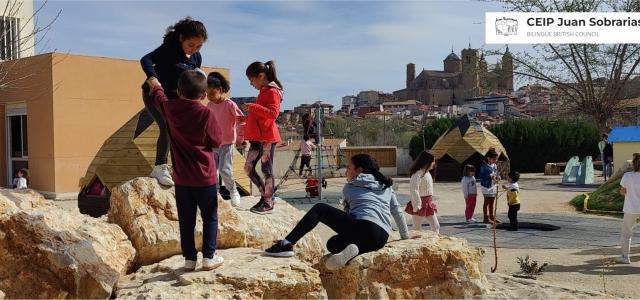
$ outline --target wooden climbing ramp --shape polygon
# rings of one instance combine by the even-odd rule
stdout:
[[[82,191],[97,178],[101,181],[108,190],[112,190],[116,186],[134,178],[149,176],[154,166],[156,153],[156,143],[160,129],[144,109],[132,118],[122,127],[107,139],[94,158],[81,182]],[[233,170],[237,186],[241,194],[248,195],[250,191],[250,180],[244,173],[243,168],[245,159],[236,149],[234,157],[234,166]],[[169,155],[169,165],[171,163]]]

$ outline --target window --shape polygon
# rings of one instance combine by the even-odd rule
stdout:
[[[19,35],[20,31],[20,19],[13,17],[8,17],[2,16],[0,19],[0,60],[6,60],[15,59],[19,58],[20,54],[20,39]]]
[[[28,156],[27,129],[27,115],[19,115],[17,116],[10,116],[10,147],[11,151],[10,154],[12,158],[23,158]]]

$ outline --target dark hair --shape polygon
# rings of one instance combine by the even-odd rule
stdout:
[[[385,189],[393,185],[393,180],[389,177],[383,175],[379,170],[379,166],[376,160],[367,154],[356,154],[350,158],[353,165],[357,168],[361,168],[363,173],[373,175],[378,182],[383,185]]]
[[[425,169],[425,174],[429,171],[425,168],[427,168],[435,161],[435,157],[432,151],[428,150],[424,150],[426,151],[421,152],[418,156],[414,161],[410,169],[410,175],[412,175],[422,169]]]
[[[192,18],[188,16],[174,24],[168,27],[164,36],[164,43],[179,43],[181,37],[183,40],[195,37],[201,37],[205,42],[208,38],[207,31],[203,23]]]
[[[468,164],[466,165],[465,165],[463,173],[465,173],[462,175],[466,176],[469,172],[474,172],[474,175],[476,170],[476,169],[474,165]]]
[[[249,65],[246,70],[246,76],[250,78],[256,77],[261,73],[265,73],[266,77],[269,82],[275,82],[280,89],[284,89],[281,83],[278,79],[276,75],[276,70],[274,61],[269,61],[264,63],[257,61]]]
[[[510,171],[508,174],[509,177],[514,183],[519,181],[520,177],[520,173],[516,171]]]
[[[310,136],[307,134],[303,135],[304,142],[305,141],[309,141],[310,140]]]
[[[188,99],[195,100],[200,98],[205,95],[207,87],[207,81],[205,76],[202,72],[194,70],[189,70],[182,73],[178,81],[178,94],[182,97]]]
[[[603,133],[602,136],[602,138],[607,138],[610,136],[606,133]]]
[[[219,88],[225,93],[229,92],[230,88],[230,86],[229,82],[221,73],[217,72],[210,72],[207,78],[207,82],[208,88]]]
[[[632,164],[632,168],[634,172],[640,172],[640,153],[634,153],[633,155]]]
[[[23,178],[28,179],[29,175],[29,173],[28,169],[24,168],[20,169],[19,172],[22,173],[23,177]]]
[[[485,155],[486,158],[496,158],[498,157],[498,153],[496,152],[495,148],[490,148]]]

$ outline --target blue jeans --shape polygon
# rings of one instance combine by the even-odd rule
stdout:
[[[183,186],[175,185],[175,191],[179,225],[181,249],[185,259],[195,261],[197,260],[197,251],[195,245],[195,230],[197,209],[200,208],[201,216],[203,223],[203,244],[202,249],[203,257],[208,258],[213,258],[216,248],[218,218],[217,213],[217,186],[197,187]]]

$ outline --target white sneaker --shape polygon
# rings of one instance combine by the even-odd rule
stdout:
[[[155,166],[150,175],[150,177],[155,178],[158,180],[159,184],[166,186],[174,186],[174,182],[172,179],[170,167],[166,164],[161,165]]]
[[[223,257],[216,255],[215,254],[213,258],[204,258],[203,260],[203,264],[202,269],[207,271],[215,269],[219,267],[223,264],[224,260]]]
[[[619,256],[614,259],[616,263],[621,264],[630,264],[630,258],[627,256]]]
[[[231,193],[230,198],[230,202],[233,207],[239,207],[240,203],[240,194],[236,191],[235,193]]]
[[[196,269],[197,261],[194,261],[185,259],[184,265],[183,269],[184,268],[185,270],[192,271]]]
[[[359,248],[354,244],[349,244],[344,250],[336,254],[331,255],[326,261],[325,265],[328,270],[336,270],[341,268],[345,266],[348,262],[359,254]]]
[[[472,219],[467,220],[467,223],[477,223],[478,221],[474,218],[470,218]]]

